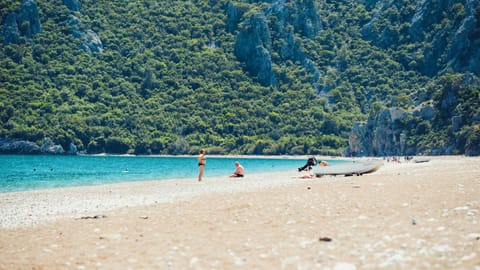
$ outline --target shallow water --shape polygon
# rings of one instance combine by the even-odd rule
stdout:
[[[9,192],[75,186],[86,186],[135,181],[175,179],[197,179],[198,169],[196,157],[134,156],[62,156],[40,155],[0,155],[0,192]],[[235,169],[233,164],[237,159],[245,168],[246,174],[279,171],[294,171],[305,163],[305,159],[285,158],[239,157],[207,157],[207,162],[204,178],[231,174]],[[340,161],[328,161],[336,163]]]

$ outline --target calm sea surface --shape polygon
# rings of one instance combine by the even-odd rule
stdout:
[[[0,155],[0,192],[8,192],[76,186],[86,186],[125,182],[154,180],[177,179],[189,178],[196,180],[198,169],[196,157],[170,157],[148,156],[65,156],[21,155]],[[216,176],[229,175],[235,170],[234,161],[238,160],[245,168],[246,174],[281,171],[290,171],[295,172],[297,168],[303,166],[307,160],[299,159],[277,158],[265,158],[211,157],[207,157],[207,164],[204,175],[205,178]]]

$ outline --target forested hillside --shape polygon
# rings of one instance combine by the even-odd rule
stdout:
[[[206,0],[178,1],[28,0],[18,1],[0,0],[0,137],[32,141],[41,144],[46,136],[67,150],[71,142],[84,153],[191,154],[204,147],[211,154],[299,154],[356,155],[477,153],[480,143],[479,81],[480,67],[480,9],[478,0],[440,1],[321,0],[237,1]],[[371,150],[365,144],[378,143],[378,116],[387,109],[401,109],[404,115],[398,119],[389,118],[391,126],[383,136],[394,138]]]

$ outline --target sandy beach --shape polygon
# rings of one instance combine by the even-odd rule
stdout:
[[[248,175],[243,179],[233,179],[226,177],[207,178],[200,183],[193,179],[145,182],[0,194],[0,269],[332,269],[336,270],[365,269],[480,269],[480,157],[445,156],[435,157],[424,163],[404,162],[398,163],[386,162],[377,172],[361,176],[326,176],[310,179],[297,179],[300,174],[296,172]]]

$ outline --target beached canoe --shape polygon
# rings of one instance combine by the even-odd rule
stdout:
[[[344,164],[324,166],[319,166],[315,168],[314,172],[317,178],[326,175],[343,175],[348,176],[357,175],[361,175],[374,172],[378,170],[383,164],[383,161],[377,160],[372,161],[361,161]]]
[[[423,163],[428,162],[431,160],[428,158],[418,158],[414,159],[414,162],[417,163]]]

